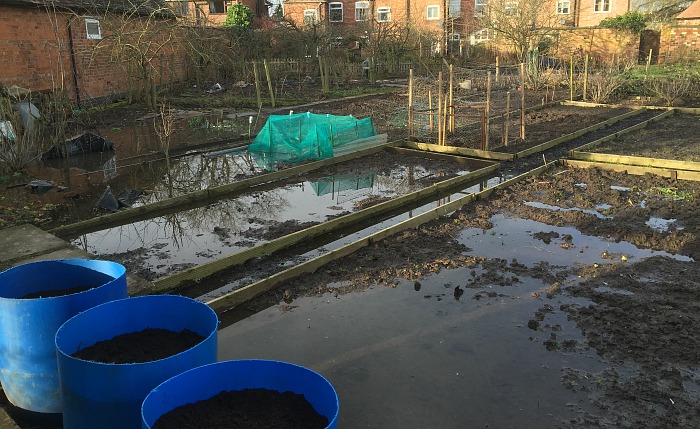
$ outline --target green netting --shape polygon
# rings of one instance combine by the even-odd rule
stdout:
[[[287,115],[273,115],[269,117],[266,123],[248,149],[258,162],[262,162],[266,166],[273,165],[277,162],[296,162],[329,158],[333,156],[333,148],[347,144],[355,140],[376,135],[376,130],[370,118],[358,119],[350,115],[346,116],[307,113]]]
[[[334,194],[340,192],[351,190],[358,190],[372,187],[374,183],[375,173],[371,172],[367,172],[360,175],[350,174],[343,174],[335,176],[329,176],[315,182],[312,182],[311,185],[317,195],[320,196],[332,193]]]

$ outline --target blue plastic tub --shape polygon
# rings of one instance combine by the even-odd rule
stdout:
[[[161,416],[182,405],[208,399],[223,391],[233,391],[251,388],[261,388],[283,392],[289,391],[298,394],[302,394],[318,413],[326,417],[330,423],[326,429],[337,429],[339,402],[334,388],[323,376],[307,368],[286,362],[267,360],[233,360],[206,365],[190,370],[167,380],[155,388],[145,399],[142,406],[142,429],[150,429]]]
[[[9,401],[17,407],[35,412],[46,413],[60,413],[62,408],[54,339],[56,331],[67,320],[80,312],[97,305],[113,300],[125,298],[127,294],[126,270],[122,265],[107,261],[80,259],[66,259],[35,262],[17,266],[0,273],[0,381]],[[94,285],[93,289],[62,296],[30,299],[19,299],[27,294],[49,290],[63,290]]]
[[[165,380],[190,369],[216,361],[218,319],[214,311],[205,304],[186,297],[169,295],[153,295],[119,300],[100,305],[73,317],[60,327],[56,335],[56,346],[63,403],[63,424],[65,429],[82,428],[120,429],[139,428],[141,424],[141,404],[150,391]],[[145,363],[117,364],[87,361],[70,356],[78,350],[123,334],[138,332],[148,328],[159,328],[177,332],[188,329],[204,337],[203,341],[188,350],[166,358]]]

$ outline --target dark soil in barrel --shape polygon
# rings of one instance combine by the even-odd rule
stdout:
[[[65,289],[45,290],[33,292],[20,297],[19,299],[32,299],[41,298],[56,297],[74,294],[86,291],[94,288],[97,286],[76,286],[74,287]]]
[[[120,335],[108,340],[98,342],[76,352],[72,356],[83,360],[106,363],[124,364],[133,363],[143,363],[163,359],[178,354],[191,348],[204,340],[204,337],[188,329],[178,332],[157,328],[148,328],[141,331]]]
[[[245,389],[240,391],[224,391],[209,399],[178,407],[160,417],[153,425],[153,429],[185,429],[189,428],[228,429],[325,429],[329,423],[327,418],[317,413],[303,395],[290,392],[282,392],[266,389]]]

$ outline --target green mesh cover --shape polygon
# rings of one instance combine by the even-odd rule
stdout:
[[[296,162],[329,158],[333,156],[333,148],[347,144],[355,140],[376,135],[376,131],[370,118],[358,119],[351,116],[339,116],[306,112],[306,113],[287,115],[273,115],[269,117],[266,123],[249,146],[248,151],[258,160],[263,161],[267,165],[273,165],[277,162]]]
[[[311,183],[311,185],[317,195],[320,196],[332,193],[332,194],[349,190],[358,190],[373,187],[375,175],[373,172],[367,172],[360,175],[350,174],[343,174],[335,176],[330,176]]]

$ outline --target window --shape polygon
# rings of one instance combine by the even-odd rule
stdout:
[[[85,20],[87,39],[97,40],[102,39],[101,30],[99,20],[92,18],[86,18]]]
[[[428,5],[427,8],[427,12],[426,19],[429,20],[437,20],[440,18],[439,9],[439,5]]]
[[[570,0],[558,0],[557,3],[557,14],[570,14]]]
[[[317,23],[317,14],[315,9],[307,9],[305,10],[304,11],[304,15],[303,21],[304,25],[313,25]]]
[[[390,7],[379,7],[377,10],[377,22],[387,22],[391,21],[391,12]]]
[[[189,5],[188,1],[175,1],[171,3],[171,6],[175,13],[181,16],[185,16],[188,15],[189,9],[188,5]]]
[[[343,3],[337,2],[329,3],[329,22],[343,22]]]
[[[594,12],[610,12],[611,10],[611,0],[594,0]]]
[[[455,18],[459,17],[461,13],[461,0],[449,0],[449,10],[448,12],[450,17]]]
[[[475,16],[483,16],[485,7],[486,0],[475,0]]]
[[[367,21],[369,18],[369,1],[359,1],[355,3],[355,21]]]
[[[511,17],[516,16],[519,14],[518,9],[519,5],[518,2],[506,2],[504,6],[504,15],[508,17]]]
[[[472,34],[471,39],[471,43],[474,44],[483,43],[488,41],[491,40],[491,33],[489,29],[482,29]]]
[[[212,14],[221,14],[225,13],[224,3],[223,0],[210,0],[208,4],[209,4],[209,12]]]

